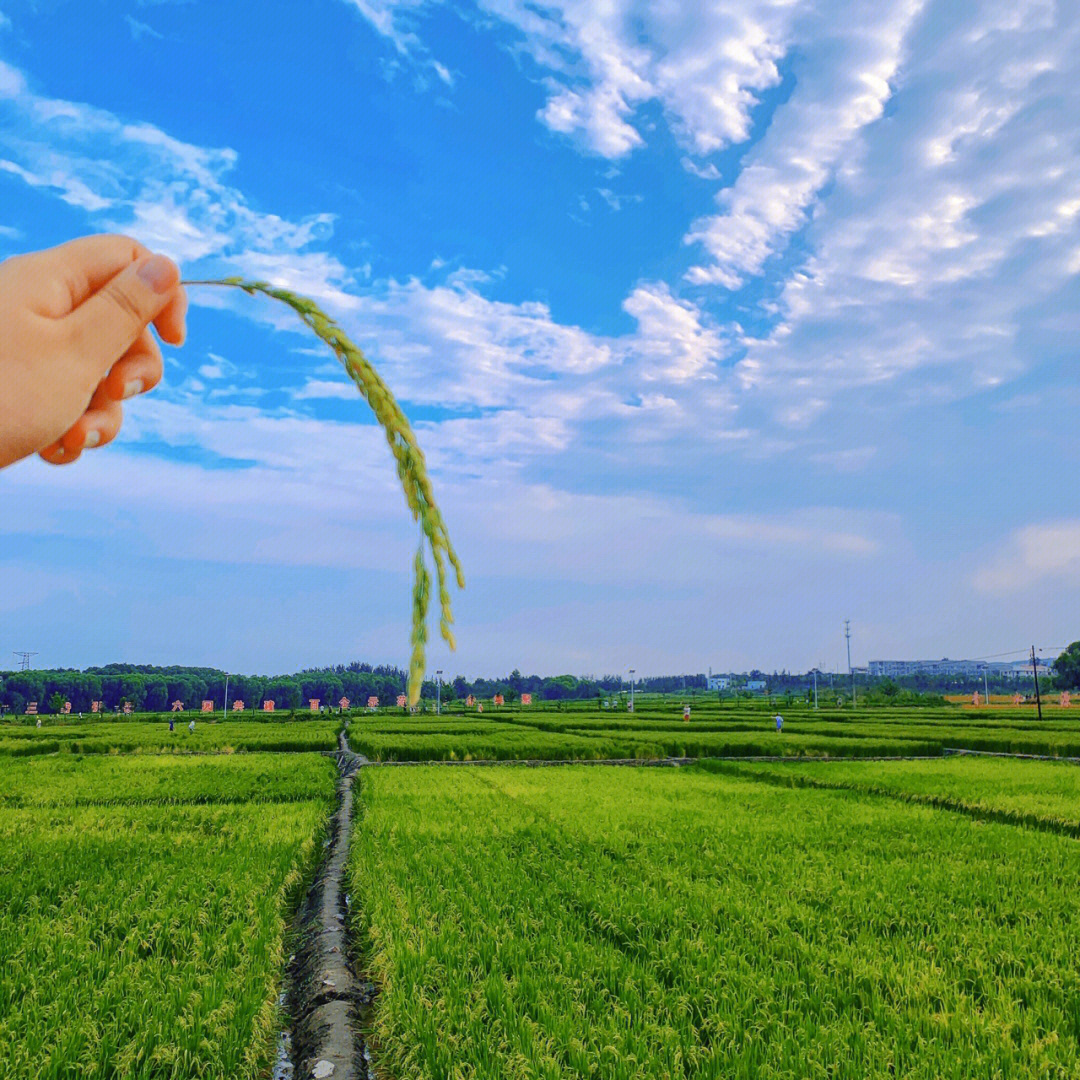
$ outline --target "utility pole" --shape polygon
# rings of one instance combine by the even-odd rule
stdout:
[[[856,694],[854,673],[851,662],[850,639],[851,639],[850,626],[850,619],[845,619],[844,622],[846,643],[847,647],[847,659],[851,683],[852,699],[852,705],[855,706],[856,702]]]
[[[1042,721],[1041,700],[1038,679],[1036,655],[1034,645],[1031,648],[1031,655],[1034,681],[1038,713],[1038,718],[1040,722]]]
[[[30,658],[39,653],[28,651],[13,651],[13,655],[19,658],[19,670],[28,670],[30,667]]]
[[[436,672],[437,698],[437,704],[436,711],[437,715],[441,715],[441,683],[442,669],[438,669]]]
[[[815,710],[818,709],[818,682],[817,677],[818,671],[816,666],[813,671],[814,683],[814,706]]]
[[[230,677],[228,672],[226,678],[224,697],[223,714],[223,720],[227,720],[228,697],[229,679]]]
[[[983,670],[984,678],[984,688],[985,702],[988,706],[990,703],[990,698],[988,689],[987,670],[985,665]]]
[[[630,696],[629,711],[634,712],[634,683],[635,669],[629,669],[629,672],[631,680]]]

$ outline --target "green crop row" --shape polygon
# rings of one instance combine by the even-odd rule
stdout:
[[[60,752],[78,754],[117,753],[216,753],[234,751],[302,752],[335,749],[339,723],[330,719],[268,724],[256,721],[203,721],[193,713],[177,719],[174,732],[168,731],[168,722],[110,721],[87,721],[68,724],[47,724],[40,729],[11,724],[0,725],[0,755],[13,755]],[[189,732],[187,724],[193,714],[196,719],[195,732]]]
[[[334,768],[325,758],[285,759],[279,755],[268,759],[101,758],[0,761],[0,908],[0,1075],[14,1077],[154,1080],[222,1077],[255,1078],[267,1075],[278,1024],[277,998],[282,977],[287,919],[318,859],[333,791]],[[230,800],[268,796],[278,801],[237,803]],[[299,785],[307,786],[307,800],[296,799]],[[216,793],[228,801],[205,802]]]
[[[740,778],[684,770],[522,769],[449,770],[365,770],[350,870],[357,933],[368,969],[382,985],[373,1031],[378,1062],[387,1075],[430,1077],[690,1077],[957,1080],[1080,1075],[1080,976],[1075,963],[1080,862],[1073,840],[849,792],[781,788]]]
[[[767,780],[783,786],[851,790],[980,815],[1021,824],[1041,826],[1072,835],[1080,835],[1080,768],[1065,763],[974,757],[950,757],[920,761],[757,763],[702,761],[693,768]]]
[[[54,758],[0,759],[0,807],[104,806],[306,801],[326,792],[327,776],[333,774],[333,762],[315,753],[291,755],[286,766],[277,754],[253,754],[219,756],[171,755],[99,756],[63,755]]]

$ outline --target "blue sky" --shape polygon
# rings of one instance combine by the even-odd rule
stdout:
[[[1028,2],[595,2],[312,0],[302,5],[162,0],[0,0],[0,257],[104,229],[125,231],[180,260],[187,276],[262,276],[319,299],[367,349],[413,418],[469,582],[456,602],[458,654],[434,648],[431,666],[471,675],[509,670],[603,674],[844,665],[842,619],[852,618],[854,658],[978,656],[1076,639],[1080,565],[1078,337],[1080,312],[1080,15],[1070,3]],[[405,661],[410,557],[415,539],[382,437],[338,369],[280,310],[246,297],[193,289],[187,346],[168,351],[165,384],[130,407],[118,443],[60,471],[30,460],[2,474],[3,648],[38,650],[40,664],[80,666],[114,660],[202,663],[260,673],[355,659]]]

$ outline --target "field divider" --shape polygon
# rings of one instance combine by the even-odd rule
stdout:
[[[348,861],[353,802],[352,784],[363,759],[350,751],[343,730],[338,737],[339,748],[335,755],[338,768],[337,805],[329,825],[326,854],[297,916],[298,946],[289,966],[289,986],[286,997],[290,1019],[289,1038],[297,1080],[367,1080],[372,1075],[366,1045],[360,1032],[377,994],[375,985],[356,976],[351,963],[348,935],[349,904],[344,884]]]
[[[782,763],[901,761],[940,760],[941,754],[925,755],[849,755],[843,756],[717,755],[651,758],[563,759],[483,759],[465,760],[459,759],[371,760],[364,758],[359,762],[359,767],[478,766],[482,767],[513,766],[536,768],[573,765],[639,767],[679,767],[706,761]]]
[[[722,766],[715,771],[781,788],[809,788],[882,798],[959,814],[984,823],[1007,825],[1060,835],[1072,839],[1080,839],[1080,822],[1046,817],[1037,814],[991,807],[964,801],[953,796],[911,792],[854,782],[833,781],[804,776],[781,777],[775,773],[760,773],[740,767],[729,759],[703,759],[716,762]],[[744,765],[751,759],[743,759]]]
[[[998,751],[990,751],[945,747],[942,752],[943,756],[982,756],[1002,758],[1022,759],[1069,764],[1073,765],[1080,764],[1080,757],[1074,756],[1042,755],[1038,754]]]

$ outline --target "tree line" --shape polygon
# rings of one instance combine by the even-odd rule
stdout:
[[[177,699],[189,711],[208,699],[217,710],[224,707],[227,677],[229,701],[243,700],[246,709],[261,709],[262,701],[273,700],[277,710],[305,709],[312,698],[333,707],[345,696],[353,706],[364,707],[369,697],[377,697],[382,705],[392,705],[405,690],[408,672],[395,666],[355,662],[278,676],[238,675],[207,667],[113,664],[81,670],[63,669],[0,672],[0,706],[11,713],[22,713],[29,702],[36,701],[40,712],[57,712],[69,700],[72,713],[90,712],[92,701],[100,701],[105,711],[112,712],[129,702],[135,711],[167,711]],[[460,675],[442,682],[439,691],[444,703],[473,696],[484,702],[501,693],[507,702],[519,700],[522,694],[531,694],[534,700],[581,700],[607,697],[628,691],[630,683],[626,676],[523,675],[517,668],[507,676],[469,680]],[[965,690],[975,683],[970,677],[911,676],[896,680],[877,680],[872,688],[859,676],[859,693],[886,699],[925,699],[927,693]],[[634,683],[638,693],[704,694],[708,682],[704,673],[639,678]],[[770,693],[806,694],[812,674],[753,671],[735,679],[737,684],[748,678],[766,681]],[[1073,642],[1055,661],[1057,689],[1080,689],[1080,642]],[[835,679],[836,693],[848,690],[849,677],[818,673],[819,689],[824,692]],[[425,680],[421,696],[430,700],[436,697],[435,680]],[[1016,681],[1001,682],[991,678],[992,692],[1016,687]],[[740,692],[735,684],[729,693]]]
[[[94,701],[101,702],[103,711],[112,712],[129,702],[135,711],[168,711],[176,700],[187,710],[198,709],[202,701],[209,700],[217,711],[225,705],[226,677],[229,701],[243,700],[246,709],[261,709],[262,701],[273,700],[277,710],[305,709],[313,698],[332,708],[345,696],[353,706],[365,706],[369,697],[377,697],[382,705],[392,705],[405,690],[408,672],[396,666],[354,663],[275,676],[239,675],[205,667],[112,664],[84,669],[36,669],[0,672],[0,706],[13,713],[22,713],[30,702],[38,702],[39,712],[58,713],[65,702],[70,702],[72,713],[90,713]],[[480,701],[501,693],[507,702],[519,700],[522,693],[532,693],[534,700],[585,699],[614,694],[629,688],[629,682],[617,676],[592,677],[523,675],[515,669],[508,677],[467,680],[462,675],[443,682],[438,690],[445,702],[474,695]],[[637,690],[648,693],[705,690],[705,675],[651,677],[636,681]],[[437,691],[434,679],[424,682],[422,697],[434,700]]]

